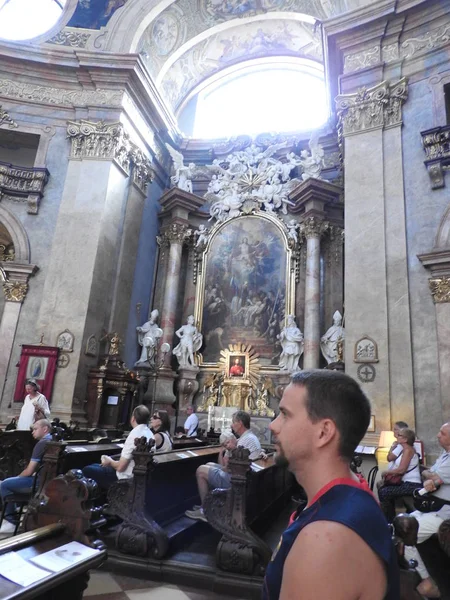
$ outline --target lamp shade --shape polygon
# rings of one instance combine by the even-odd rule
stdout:
[[[394,433],[391,431],[382,431],[380,435],[379,446],[381,448],[389,448],[395,441]]]

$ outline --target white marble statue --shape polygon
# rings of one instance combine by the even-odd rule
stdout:
[[[195,321],[192,315],[187,318],[187,324],[182,326],[179,330],[176,331],[176,335],[180,338],[180,343],[174,348],[173,353],[176,356],[181,368],[192,367],[196,367],[194,357],[194,353],[198,351],[202,345],[203,337],[201,333],[197,329],[194,324]]]
[[[191,178],[195,175],[196,166],[193,162],[186,166],[184,164],[184,156],[167,143],[166,146],[173,160],[173,166],[175,171],[175,175],[171,177],[171,183],[179,189],[193,193]]]
[[[195,248],[199,248],[206,245],[208,241],[209,235],[209,229],[208,229],[204,226],[206,225],[200,224],[198,230],[194,230],[193,234],[196,239]]]
[[[150,320],[143,324],[143,325],[136,328],[138,336],[138,341],[142,348],[141,356],[134,366],[144,366],[149,364],[149,360],[153,362],[157,347],[158,341],[163,336],[163,330],[158,327],[157,322],[160,313],[156,309],[151,312]]]
[[[309,142],[310,154],[306,149],[300,152],[301,159],[299,163],[303,171],[302,176],[303,182],[310,178],[321,179],[320,175],[324,165],[324,153],[323,148],[319,143],[319,131],[313,133]]]
[[[282,351],[279,362],[280,370],[291,372],[299,370],[299,360],[303,352],[304,346],[304,339],[302,333],[296,324],[294,315],[288,315],[286,325],[278,336],[282,347]]]
[[[333,318],[333,324],[322,337],[320,342],[321,352],[328,364],[339,361],[339,353],[338,342],[343,343],[345,336],[345,331],[342,325],[342,316],[339,311],[335,311]]]
[[[288,232],[287,236],[289,240],[292,240],[296,245],[298,242],[298,230],[300,226],[295,220],[291,219],[287,224]]]

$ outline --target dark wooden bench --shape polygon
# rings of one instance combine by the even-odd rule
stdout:
[[[33,449],[36,443],[30,431],[14,430],[8,431],[0,432],[0,481],[9,477],[17,476],[27,465],[31,457]]]
[[[232,451],[228,464],[228,470],[231,476],[231,488],[227,490],[215,489],[205,497],[204,509],[208,522],[223,535],[216,552],[217,565],[223,570],[248,575],[262,575],[273,551],[255,532],[256,529],[261,530],[261,526],[270,523],[270,514],[279,507],[290,497],[294,477],[285,469],[277,466],[272,455],[265,460],[249,461],[249,450],[239,447]]]
[[[41,600],[81,600],[88,583],[90,570],[99,566],[106,560],[107,554],[104,545],[100,542],[91,542],[85,534],[92,521],[92,504],[94,500],[93,487],[78,471],[59,476],[46,484],[44,493],[37,495],[30,503],[24,524],[26,533],[14,537],[0,542],[0,554],[13,551],[26,560],[49,551],[55,550],[70,542],[75,541],[97,550],[94,555],[67,564],[62,570],[52,573],[33,584],[22,587],[0,576],[0,600],[37,598]]]

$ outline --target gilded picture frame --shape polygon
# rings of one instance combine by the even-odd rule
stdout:
[[[220,358],[220,351],[232,343],[252,346],[269,366],[276,353],[276,336],[283,327],[286,315],[293,313],[295,304],[295,286],[296,258],[289,246],[286,228],[276,216],[263,212],[240,216],[218,224],[212,229],[206,246],[200,258],[201,266],[197,282],[194,317],[205,343],[199,365],[214,366]]]

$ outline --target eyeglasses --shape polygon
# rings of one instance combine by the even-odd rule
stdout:
[[[151,418],[154,419],[160,419],[160,416],[157,414],[153,414]]]

